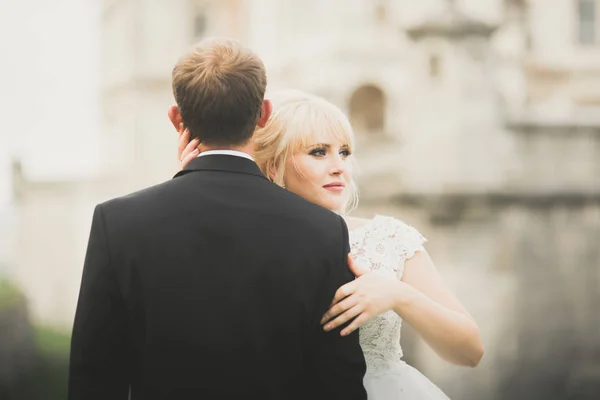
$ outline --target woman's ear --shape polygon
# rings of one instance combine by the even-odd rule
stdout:
[[[268,176],[267,176],[270,181],[274,182],[278,172],[278,169],[275,163],[274,162],[270,162],[267,167]]]

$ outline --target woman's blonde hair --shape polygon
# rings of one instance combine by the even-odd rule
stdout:
[[[265,127],[256,129],[254,137],[255,149],[254,158],[262,171],[267,177],[280,186],[284,187],[285,167],[287,159],[302,148],[321,142],[323,134],[332,140],[347,144],[352,153],[355,143],[354,134],[349,120],[339,108],[323,98],[297,90],[285,90],[266,96],[272,103],[273,109],[271,117]],[[334,210],[346,215],[358,205],[358,188],[352,179],[348,184],[348,198],[341,210]]]

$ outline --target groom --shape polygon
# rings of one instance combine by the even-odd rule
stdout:
[[[269,182],[252,160],[254,127],[267,124],[272,106],[264,97],[266,85],[265,69],[259,57],[232,40],[204,42],[180,60],[173,70],[173,90],[178,107],[169,114],[176,127],[182,122],[206,149],[171,181],[98,205],[94,213],[72,336],[69,387],[69,400],[184,399],[367,399],[362,383],[366,367],[356,332],[348,336],[323,331],[319,322],[339,287],[353,279],[345,261],[349,250],[347,228],[342,218]]]

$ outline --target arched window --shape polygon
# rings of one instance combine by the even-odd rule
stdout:
[[[442,73],[442,61],[440,56],[433,54],[429,56],[429,73],[430,77],[435,79],[440,77]]]
[[[192,42],[197,42],[203,40],[207,36],[209,29],[209,3],[204,0],[194,0],[189,3],[189,14],[191,18],[190,25],[191,23],[191,36]]]
[[[374,85],[365,85],[358,88],[351,96],[349,107],[350,117],[355,131],[359,134],[375,134],[384,133],[385,117],[386,100],[383,91]]]
[[[386,23],[388,18],[387,11],[387,7],[385,3],[381,0],[375,5],[375,18],[376,22],[382,24]]]
[[[205,34],[207,26],[206,14],[203,12],[198,12],[194,17],[193,29],[194,39],[199,40],[197,39],[202,39]]]
[[[597,14],[597,0],[577,0],[578,14],[578,40],[581,45],[592,45],[597,44],[598,40],[597,23],[598,23]]]

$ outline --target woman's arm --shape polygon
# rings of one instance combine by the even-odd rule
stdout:
[[[449,362],[460,365],[473,367],[477,366],[483,355],[484,351],[479,329],[476,323],[463,306],[443,281],[428,253],[423,251],[415,253],[412,258],[406,261],[401,283],[403,287],[399,290],[394,309],[401,317],[415,328],[424,339],[441,357]]]
[[[402,318],[414,327],[430,346],[444,359],[455,364],[474,367],[478,364],[483,354],[483,349],[478,326],[442,280],[427,252],[421,251],[405,262],[402,282],[395,278],[386,277],[358,268],[349,257],[350,268],[358,278],[354,281],[342,286],[337,292],[331,307],[321,321],[326,324],[324,330],[330,330],[354,318],[352,322],[343,330],[342,335],[351,332],[373,317],[389,310],[393,310]]]

